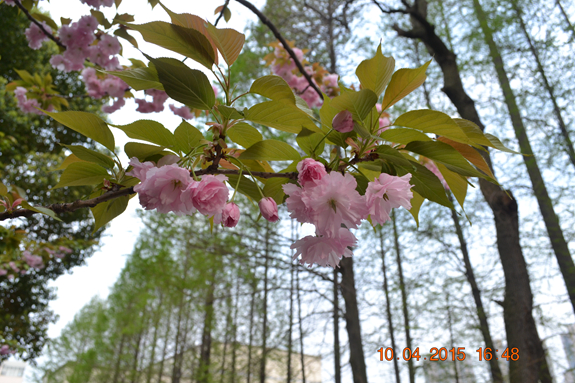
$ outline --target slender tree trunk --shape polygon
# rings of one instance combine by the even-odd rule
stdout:
[[[334,280],[333,285],[333,301],[334,299],[333,308],[334,336],[334,369],[335,383],[341,383],[341,357],[340,352],[339,329],[339,287],[339,283],[338,272],[335,268],[333,276]]]
[[[230,378],[231,383],[236,383],[236,373],[237,341],[238,317],[239,308],[240,292],[240,279],[241,278],[237,277],[236,284],[236,298],[234,306],[234,310],[232,334],[232,343],[231,380]]]
[[[231,299],[231,293],[227,299],[227,308],[228,310],[226,316],[226,329],[224,343],[224,347],[222,355],[221,373],[220,378],[220,383],[223,383],[225,374],[226,363],[227,349],[230,338],[229,340],[232,330],[232,311],[233,311]],[[231,286],[228,286],[230,290],[231,292]]]
[[[264,284],[264,290],[263,309],[262,316],[263,314],[262,335],[262,355],[260,363],[260,383],[265,383],[266,377],[267,346],[267,327],[268,317],[267,313],[268,297],[268,280],[269,258],[269,224],[266,220],[265,237],[265,247]]]
[[[367,383],[367,376],[365,360],[362,343],[361,327],[355,286],[353,266],[353,258],[344,258],[340,261],[340,271],[342,275],[341,286],[341,290],[345,303],[346,310],[345,313],[346,325],[350,347],[350,361],[354,383]]]
[[[380,251],[382,263],[383,283],[383,288],[385,296],[386,302],[386,312],[388,324],[388,328],[390,336],[391,341],[391,345],[395,355],[400,355],[400,353],[396,346],[394,329],[392,316],[391,309],[388,286],[387,273],[385,259],[385,253],[382,230],[380,225],[379,229]],[[396,383],[401,383],[399,367],[398,363],[398,359],[393,358]]]
[[[448,293],[446,297],[447,303],[448,324],[450,336],[451,349],[454,349],[454,339],[452,325],[452,321],[451,308],[449,300],[449,295]],[[453,359],[454,374],[455,378],[455,383],[459,383],[459,375],[457,365],[457,360]],[[493,352],[495,352],[494,350],[493,348]],[[494,359],[496,358],[491,358]]]
[[[491,58],[495,67],[499,81],[515,132],[522,152],[529,155],[523,157],[544,222],[564,280],[567,288],[574,312],[575,312],[575,266],[561,228],[550,197],[531,147],[516,100],[507,75],[502,58],[493,36],[493,32],[488,24],[487,17],[481,5],[478,0],[473,1],[478,20],[484,35],[485,41],[489,48]]]
[[[210,372],[209,372],[211,360],[212,333],[214,314],[214,296],[215,290],[216,268],[214,264],[210,277],[208,289],[207,290],[204,304],[205,310],[204,322],[202,334],[202,341],[200,349],[200,360],[198,380],[199,383],[208,383],[210,380]]]
[[[294,304],[293,300],[294,286],[294,266],[295,265],[291,264],[290,269],[290,299],[289,314],[288,337],[288,347],[287,370],[287,383],[292,383],[292,366],[291,359],[292,361],[293,338],[293,318]],[[292,239],[293,237],[293,219],[292,221]]]
[[[152,373],[152,369],[154,365],[155,361],[155,355],[157,344],[157,336],[159,328],[159,324],[161,319],[162,314],[163,294],[161,291],[159,294],[159,300],[157,310],[155,314],[154,327],[153,337],[151,347],[151,351],[150,360],[147,371],[146,378],[146,383],[151,383]]]
[[[571,31],[572,35],[571,39],[572,41],[575,37],[575,29],[573,25],[570,21],[569,17],[565,11],[560,1],[561,0],[556,0],[556,3],[561,13],[564,18],[569,30]]]
[[[257,290],[257,281],[256,277],[257,263],[255,263],[254,268],[254,274],[252,277],[253,279],[251,284],[252,286],[252,291],[250,305],[249,335],[248,352],[247,369],[247,383],[251,383],[252,358],[253,338],[254,317],[254,313]]]
[[[521,10],[516,0],[510,0],[515,12],[521,29],[528,43],[531,52],[537,65],[537,69],[542,79],[545,88],[553,105],[554,114],[555,114],[560,131],[564,139],[566,151],[570,159],[571,163],[575,166],[575,152],[572,141],[567,130],[563,117],[556,98],[554,90],[548,81],[546,73],[540,59],[538,51],[533,43],[523,19]]]
[[[126,335],[122,334],[120,345],[116,362],[114,372],[113,383],[117,383],[119,378],[120,370],[120,366],[122,358],[124,343],[125,345],[125,339]]]
[[[300,267],[298,267],[296,273],[296,294],[298,306],[298,324],[299,328],[300,354],[301,372],[302,376],[302,382],[306,383],[305,362],[304,337],[301,300],[299,279]]]
[[[405,284],[399,242],[399,237],[396,222],[395,210],[392,208],[392,216],[394,243],[399,279],[399,283],[402,299],[402,307],[406,340],[406,347],[413,351],[412,344],[412,340],[410,332],[411,324],[410,326],[409,310],[407,296],[407,290]],[[415,383],[415,367],[411,358],[408,362],[408,367],[410,383]]]
[[[170,335],[171,325],[172,308],[168,305],[168,311],[169,309],[166,325],[166,330],[164,338],[164,344],[162,350],[162,354],[159,367],[157,383],[162,383],[164,366],[164,362],[166,358],[167,352],[167,346]]]
[[[136,383],[137,376],[138,370],[138,358],[140,354],[140,346],[142,339],[142,332],[141,330],[138,334],[136,344],[136,350],[135,348],[131,375],[131,383]]]
[[[526,264],[519,241],[518,206],[511,192],[480,178],[480,188],[494,215],[498,249],[505,277],[504,317],[508,343],[522,350],[522,359],[511,365],[511,383],[536,383],[539,376],[539,365],[546,366],[545,357],[532,313],[532,296]],[[462,117],[475,123],[484,131],[484,126],[481,121],[473,101],[465,91],[456,61],[456,55],[448,49],[427,19],[425,0],[416,0],[416,5],[408,9],[413,29],[409,31],[402,30],[397,26],[393,27],[401,37],[420,39],[424,43],[428,51],[440,66],[443,73],[444,84],[443,91],[450,99]],[[489,154],[484,152],[485,160],[491,165]]]
[[[494,344],[491,335],[487,317],[482,301],[481,293],[476,280],[469,256],[466,240],[463,233],[458,216],[455,209],[451,209],[451,213],[459,243],[462,256],[465,267],[465,275],[471,287],[473,297],[475,303],[481,331],[485,344],[485,348],[490,348],[495,351]],[[502,373],[498,361],[493,357],[489,362],[492,381],[495,383],[503,383]]]

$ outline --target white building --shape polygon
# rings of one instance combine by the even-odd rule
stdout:
[[[22,383],[23,381],[24,372],[26,367],[26,363],[18,361],[4,361],[0,366],[0,383]]]

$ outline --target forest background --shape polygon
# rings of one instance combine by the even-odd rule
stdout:
[[[390,345],[389,317],[393,319],[396,342],[401,350],[406,343],[403,323],[402,288],[407,292],[411,323],[412,344],[423,350],[444,346],[466,347],[469,359],[484,342],[479,331],[475,304],[463,272],[460,244],[449,209],[424,205],[418,231],[409,214],[403,211],[396,216],[397,247],[392,225],[386,225],[380,233],[367,228],[362,233],[361,247],[355,253],[356,284],[368,377],[374,381],[383,376],[391,381],[395,375],[393,362],[379,362],[377,348]],[[532,144],[568,244],[573,253],[573,166],[558,126],[557,117],[537,64],[513,7],[518,4],[548,81],[551,85],[568,131],[573,125],[573,59],[569,53],[573,48],[575,32],[568,22],[575,10],[557,2],[524,2],[486,1],[481,3],[488,14]],[[394,24],[409,30],[409,19],[400,13],[378,14],[390,4],[370,2],[317,1],[268,1],[263,11],[297,47],[309,49],[306,56],[310,62],[319,62],[331,71],[341,74],[344,83],[353,84],[352,70],[363,58],[370,57],[377,42],[382,38],[384,55],[394,54],[401,68],[421,65],[429,56],[423,45],[397,35]],[[260,327],[264,300],[271,306],[265,314],[271,334],[281,334],[277,347],[287,347],[289,337],[298,351],[304,338],[305,353],[323,355],[324,380],[333,380],[333,305],[331,284],[321,276],[334,277],[329,270],[317,270],[321,275],[288,266],[290,257],[287,247],[278,240],[273,250],[275,262],[256,264],[253,275],[243,276],[232,266],[239,261],[230,258],[222,267],[229,279],[219,280],[222,288],[244,284],[249,288],[256,281],[257,312],[251,316]],[[573,322],[573,312],[521,157],[498,152],[492,156],[500,183],[513,192],[519,206],[521,243],[528,268],[534,301],[533,314],[548,354],[555,380],[561,381],[569,365],[563,353],[560,337]],[[472,96],[488,131],[502,137],[509,147],[518,148],[498,81],[471,2],[430,1],[428,11],[437,32],[455,52],[467,92]],[[494,338],[506,343],[502,309],[498,303],[503,300],[505,282],[499,259],[491,214],[478,189],[470,189],[465,215],[459,217]],[[162,218],[146,217],[147,223],[122,275],[106,302],[104,282],[92,283],[100,289],[102,300],[92,301],[82,312],[98,309],[112,316],[113,309],[126,308],[121,296],[144,288],[134,282],[148,270],[137,261],[162,253],[148,241],[155,236],[148,231]],[[248,43],[238,75],[240,80],[269,71],[261,60],[269,50],[265,45],[274,39],[252,16],[232,2],[232,23],[250,18],[255,22],[247,29]],[[439,68],[434,61],[429,68],[425,87],[398,106],[394,113],[401,114],[402,108],[429,107],[456,115],[456,110],[442,91],[443,81]],[[214,325],[214,338],[224,339],[230,336],[229,316],[240,301],[227,302],[222,296],[215,305],[218,319]],[[352,379],[342,300],[341,357],[344,382]],[[75,361],[87,351],[73,345],[49,357],[44,368],[52,369],[63,361],[61,355]],[[91,323],[81,313],[61,334],[76,340]],[[122,243],[126,243],[118,233],[121,227],[130,229],[132,237],[144,227],[135,220],[113,222],[109,232]],[[332,21],[338,30],[334,34],[335,64],[330,53],[330,41],[324,37],[329,13],[335,15]],[[157,327],[149,324],[130,330],[130,342],[151,336],[149,330]],[[400,282],[394,258],[399,247],[404,265],[404,284]],[[284,224],[273,228],[273,235],[289,238],[291,229],[286,217]],[[474,362],[476,374],[490,382],[488,364]],[[101,250],[116,259],[128,250],[118,251],[119,245],[111,244]],[[382,250],[387,256],[387,292],[384,285],[381,260]],[[230,240],[238,256],[256,242],[239,245]],[[265,230],[244,217],[243,230]],[[270,286],[265,287],[261,272],[265,269],[274,275]],[[399,372],[404,381],[409,381],[407,364],[402,361]],[[295,272],[301,276],[300,286],[288,288]],[[95,270],[90,265],[89,276],[110,275],[107,270]],[[201,338],[194,330],[189,332],[189,343],[196,343]],[[294,293],[300,296],[302,311],[294,310]],[[109,117],[116,123],[122,123],[125,111]],[[253,341],[260,344],[265,336],[260,328]],[[150,357],[138,350],[137,363]],[[297,313],[298,319],[286,320],[286,312]],[[118,322],[110,328],[120,331],[128,331]],[[66,347],[63,337],[56,340],[55,347]],[[201,303],[192,311],[202,319]],[[159,115],[150,117],[164,121],[174,116]],[[249,325],[250,313],[244,312],[244,327]],[[80,290],[62,285],[61,292]],[[417,369],[416,378],[423,379],[423,370]],[[202,16],[213,19],[209,8]],[[347,20],[341,24],[345,4]],[[148,21],[138,14],[138,22]],[[292,302],[292,309],[281,306]],[[159,18],[156,11],[149,20]],[[139,271],[130,273],[130,266]]]

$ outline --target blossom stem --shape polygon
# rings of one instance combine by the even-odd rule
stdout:
[[[231,198],[231,201],[229,202],[234,202],[234,199],[238,189],[239,189],[239,186],[242,175],[242,168],[240,168],[239,176],[237,181],[236,184],[236,188],[235,186],[234,192]]]

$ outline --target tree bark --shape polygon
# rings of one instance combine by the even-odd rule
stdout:
[[[250,303],[250,308],[249,331],[248,351],[247,370],[247,383],[251,383],[252,356],[253,340],[254,315],[255,304],[257,291],[257,286],[256,271],[257,265],[254,261],[254,275],[251,277],[253,278],[251,282],[252,291]]]
[[[350,347],[350,361],[354,383],[367,383],[367,377],[365,360],[362,343],[361,328],[354,277],[353,264],[353,258],[344,258],[340,261],[340,271],[342,275],[341,286],[341,290],[345,303],[346,312],[345,313],[346,325]]]
[[[299,276],[300,268],[298,267],[296,271],[296,294],[298,306],[298,323],[300,338],[299,336],[300,344],[300,359],[301,363],[302,383],[306,383],[305,364],[304,341],[303,323],[302,318],[301,300],[300,291]]]
[[[494,352],[495,348],[491,335],[487,317],[481,298],[481,293],[476,280],[470,260],[466,241],[455,209],[451,209],[451,213],[459,243],[465,267],[465,275],[471,287],[472,293],[476,307],[477,315],[479,320],[480,328],[485,344],[485,348],[491,348]],[[493,383],[503,383],[502,373],[497,360],[493,357],[489,362],[490,370]]]
[[[518,347],[523,354],[521,358],[510,366],[511,383],[536,383],[539,376],[539,366],[546,365],[545,356],[532,313],[532,296],[526,264],[519,241],[518,206],[511,192],[480,178],[479,183],[482,193],[494,215],[498,249],[505,277],[504,317],[508,343],[512,347]],[[442,90],[452,102],[462,117],[475,123],[484,131],[484,126],[481,121],[473,101],[465,91],[456,61],[456,56],[435,32],[435,28],[427,19],[426,8],[427,4],[425,0],[417,0],[414,6],[407,9],[413,29],[406,31],[394,26],[400,36],[421,40],[439,65],[443,74],[444,86]],[[483,152],[485,159],[491,167],[491,160],[488,152]]]
[[[294,284],[294,267],[293,263],[290,267],[290,297],[289,316],[288,339],[288,347],[287,370],[287,383],[292,383],[292,364],[291,364],[293,344],[293,318],[294,306],[293,302]],[[292,221],[292,235],[293,233],[293,219]]]
[[[478,20],[480,25],[494,65],[518,142],[522,152],[529,155],[523,157],[541,213],[543,217],[550,240],[571,301],[572,306],[575,313],[575,266],[561,228],[551,200],[529,141],[518,106],[505,69],[502,57],[493,37],[493,32],[488,24],[487,17],[481,5],[478,0],[473,1]]]
[[[410,327],[409,311],[407,297],[407,292],[404,280],[403,271],[399,241],[399,237],[397,229],[395,212],[393,209],[391,219],[392,217],[394,240],[394,244],[396,255],[396,260],[399,278],[399,283],[402,299],[402,307],[406,340],[406,346],[413,351],[412,344],[412,340],[410,332],[411,325]],[[415,383],[415,367],[412,358],[408,362],[408,367],[410,383]]]
[[[514,10],[521,29],[528,43],[531,52],[535,60],[537,66],[537,70],[542,78],[544,86],[550,98],[560,131],[565,143],[565,149],[570,159],[571,163],[575,166],[575,152],[572,141],[567,130],[563,117],[556,98],[554,90],[548,81],[546,73],[539,56],[539,53],[533,43],[523,19],[521,10],[516,0],[510,0],[511,3]]]
[[[575,37],[575,28],[571,22],[570,21],[569,17],[565,11],[560,1],[561,0],[556,0],[556,3],[561,13],[564,18],[569,30],[571,31],[572,35],[571,39],[572,41]]]
[[[394,329],[392,316],[391,309],[388,286],[387,273],[385,259],[385,253],[383,237],[381,225],[378,232],[380,243],[380,252],[382,263],[383,284],[383,288],[385,296],[386,302],[386,312],[388,324],[388,329],[390,337],[392,349],[395,355],[400,355],[400,353],[396,346]],[[399,367],[398,363],[398,359],[393,358],[396,383],[401,383]]]
[[[334,335],[334,371],[335,383],[341,383],[341,357],[340,352],[339,329],[339,282],[338,273],[336,269],[334,269],[333,296],[334,301],[333,308]]]
[[[211,359],[212,333],[214,314],[214,297],[215,289],[216,267],[212,265],[213,269],[210,276],[208,289],[207,291],[204,305],[205,309],[204,324],[202,334],[202,341],[200,349],[200,360],[198,382],[201,383],[207,383],[211,380],[209,371],[210,367]]]
[[[268,318],[267,314],[268,294],[268,279],[269,257],[269,224],[266,220],[265,237],[265,249],[264,256],[265,254],[264,275],[264,292],[263,307],[262,342],[262,355],[260,363],[260,383],[265,383],[266,377],[266,370],[267,348],[267,326]]]

